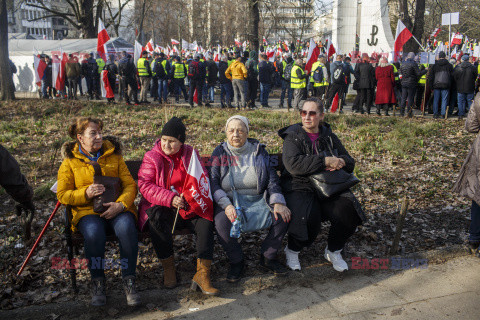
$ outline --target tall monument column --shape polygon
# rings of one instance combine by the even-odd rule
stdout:
[[[357,17],[357,0],[334,0],[333,7],[332,37],[332,42],[342,54],[348,53],[355,50],[355,44]]]
[[[394,40],[390,24],[388,9],[387,0],[365,0],[361,2],[360,31],[359,49],[361,53],[366,53],[371,54],[374,52],[378,53],[387,52],[391,55],[394,47]]]

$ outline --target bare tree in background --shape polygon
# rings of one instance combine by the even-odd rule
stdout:
[[[15,100],[14,87],[12,76],[9,60],[8,41],[8,29],[7,6],[7,0],[0,0],[0,100]]]
[[[123,23],[123,9],[133,0],[105,0],[105,4],[106,10],[108,14],[105,18],[105,24],[106,28],[111,27],[114,32],[116,37],[120,36],[119,30]]]
[[[400,17],[405,25],[419,41],[423,38],[425,22],[425,12],[426,0],[399,0],[399,7]],[[417,42],[412,38],[404,46],[404,52],[419,52],[419,46]]]
[[[103,9],[103,0],[66,0],[69,9],[66,12],[51,5],[51,1],[38,0],[35,2],[29,2],[23,1],[29,6],[42,9],[46,11],[46,15],[32,20],[37,20],[52,17],[60,17],[68,21],[72,26],[80,31],[82,38],[97,38],[97,20]]]

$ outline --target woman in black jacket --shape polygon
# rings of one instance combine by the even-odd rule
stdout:
[[[298,258],[299,251],[313,243],[320,231],[322,221],[329,220],[331,225],[328,237],[328,245],[325,251],[325,258],[333,264],[334,269],[340,272],[348,270],[348,266],[341,256],[341,252],[346,242],[353,234],[364,218],[360,205],[352,193],[348,190],[338,195],[325,199],[319,198],[309,180],[310,175],[324,171],[344,170],[349,173],[353,172],[355,161],[346,150],[337,136],[333,133],[329,124],[323,122],[324,116],[324,108],[322,102],[317,98],[309,98],[305,102],[301,111],[301,122],[279,130],[280,137],[284,139],[282,160],[285,168],[282,174],[281,183],[288,208],[292,211],[292,216],[288,231],[288,245],[285,249],[287,264],[292,270],[301,270]],[[327,151],[330,145],[334,155]]]

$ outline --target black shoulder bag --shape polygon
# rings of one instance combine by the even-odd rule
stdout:
[[[323,198],[329,198],[339,194],[349,189],[361,181],[352,173],[349,173],[342,169],[339,170],[331,171],[325,170],[321,172],[310,175],[309,179],[316,192],[317,196],[322,199]],[[327,142],[327,146],[332,156],[334,155],[332,149]],[[333,142],[329,136],[332,145],[333,147]]]

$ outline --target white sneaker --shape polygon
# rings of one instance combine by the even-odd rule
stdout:
[[[291,251],[293,250],[288,249],[288,247],[285,247],[284,251],[286,255],[286,264],[290,269],[295,271],[296,270],[300,271],[301,270],[301,266],[299,260],[299,252]]]
[[[341,272],[348,270],[348,266],[346,262],[342,259],[341,253],[342,249],[333,252],[329,251],[327,246],[325,250],[325,254],[324,255],[325,259],[332,263],[333,267],[336,271]]]

